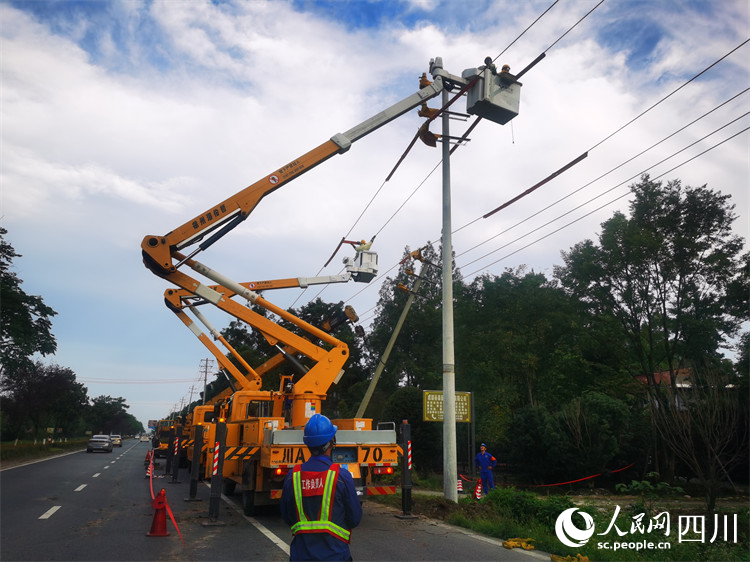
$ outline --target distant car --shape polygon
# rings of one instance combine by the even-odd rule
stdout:
[[[113,451],[113,445],[111,440],[108,435],[93,435],[90,439],[87,445],[87,453],[91,453],[95,451],[102,451],[110,453]]]
[[[111,436],[110,434],[110,439],[112,442],[113,446],[123,447],[122,446],[122,440],[121,436],[116,434],[112,434]]]
[[[151,439],[148,434],[143,434],[142,436],[141,434],[140,441],[143,442],[150,442],[151,440]]]

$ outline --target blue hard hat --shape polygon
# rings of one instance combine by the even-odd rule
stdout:
[[[480,447],[485,447],[486,449],[486,445],[485,443],[481,443]]]
[[[303,442],[309,447],[319,447],[326,444],[334,438],[337,430],[337,426],[333,425],[329,418],[320,414],[315,414],[310,419],[305,426],[304,431]]]

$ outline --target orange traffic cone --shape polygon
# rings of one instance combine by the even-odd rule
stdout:
[[[148,450],[144,461],[144,465],[146,465],[150,464],[152,452],[152,450]]]
[[[457,482],[457,492],[459,493],[463,493],[462,479],[459,478]]]
[[[474,497],[476,500],[480,500],[482,496],[482,488],[481,481],[479,481],[475,489],[474,493]]]
[[[153,501],[153,506],[155,511],[151,529],[147,536],[153,537],[170,536],[166,529],[166,494],[164,489],[162,489]]]
[[[145,478],[148,478],[152,476],[152,466],[154,465],[149,464],[146,472]]]

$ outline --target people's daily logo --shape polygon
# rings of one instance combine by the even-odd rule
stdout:
[[[621,511],[620,505],[616,505],[613,515],[605,531],[596,534],[598,536],[607,536],[608,540],[597,540],[595,548],[607,550],[667,550],[672,548],[672,544],[668,539],[671,532],[676,531],[676,543],[695,542],[712,544],[719,541],[738,543],[738,514],[713,514],[713,520],[707,520],[705,515],[678,515],[675,530],[670,514],[666,511],[648,517],[646,513],[637,513],[631,517],[629,523],[622,518],[618,519]],[[592,516],[576,507],[565,509],[558,517],[555,524],[555,532],[561,543],[571,548],[582,548],[595,534],[595,524]],[[653,541],[654,535],[664,532],[664,541]]]
[[[588,513],[580,511],[575,507],[564,510],[557,518],[555,526],[555,531],[558,538],[564,545],[574,548],[584,546],[595,532],[593,518]],[[583,528],[579,528],[573,521],[573,516],[577,511],[583,524]]]

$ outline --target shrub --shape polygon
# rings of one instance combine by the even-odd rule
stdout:
[[[488,494],[487,500],[493,504],[500,515],[525,523],[536,522],[553,525],[560,513],[566,509],[575,506],[567,496],[553,496],[542,498],[531,492],[521,491],[510,487],[508,488],[497,488]]]

